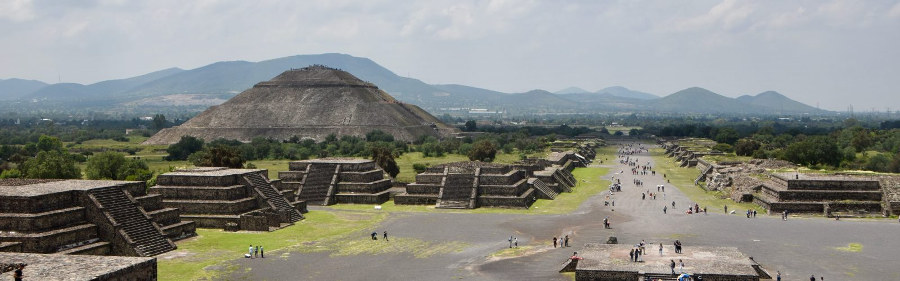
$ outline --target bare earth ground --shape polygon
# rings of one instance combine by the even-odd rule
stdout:
[[[270,253],[266,259],[235,259],[227,268],[234,269],[219,277],[231,280],[566,280],[570,278],[558,273],[562,262],[586,243],[604,243],[609,236],[616,236],[621,244],[634,244],[644,240],[650,244],[661,243],[668,246],[677,238],[687,245],[712,246],[732,246],[753,257],[773,274],[780,269],[785,280],[806,280],[811,273],[832,280],[900,280],[900,224],[891,220],[840,220],[793,217],[783,222],[778,215],[768,216],[760,213],[757,218],[747,219],[739,209],[736,215],[717,214],[684,214],[690,202],[685,195],[668,184],[664,201],[661,194],[655,200],[641,200],[641,193],[665,182],[661,175],[631,176],[628,167],[610,159],[604,162],[611,170],[611,174],[622,171],[623,192],[614,194],[615,207],[604,206],[606,191],[586,201],[574,213],[561,215],[470,214],[448,213],[392,213],[377,229],[379,233],[386,229],[395,241],[367,241],[373,243],[403,243],[407,241],[424,241],[435,247],[450,245],[430,254],[422,254],[428,249],[402,249],[374,254],[333,251],[290,250]],[[552,249],[551,238],[570,235],[570,247],[566,249]],[[368,231],[352,235],[347,241],[331,241],[336,244],[356,242],[369,236]],[[520,249],[516,251],[507,250],[509,235],[518,236]],[[610,216],[612,229],[602,229],[602,218]],[[637,188],[631,182],[636,177],[644,181],[644,188]],[[849,243],[862,244],[862,250],[847,250]],[[638,155],[641,164],[653,160],[646,154]],[[316,211],[340,211],[327,208],[312,208]],[[668,215],[661,212],[664,205],[669,205]],[[677,208],[670,207],[673,200]],[[706,206],[711,209],[722,206]]]

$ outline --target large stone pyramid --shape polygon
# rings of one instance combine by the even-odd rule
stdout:
[[[162,130],[147,140],[145,144],[170,144],[178,142],[182,136],[189,135],[209,141],[221,138],[248,142],[257,137],[261,137],[285,140],[295,136],[321,141],[330,134],[360,136],[377,129],[388,133],[400,140],[412,141],[423,135],[431,135],[439,138],[457,130],[442,123],[436,118],[415,105],[401,103],[371,83],[365,82],[344,71],[317,65],[285,72],[271,80],[259,83],[222,104],[210,108],[179,126]]]

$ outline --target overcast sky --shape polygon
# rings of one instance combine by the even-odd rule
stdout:
[[[555,91],[574,85],[591,91],[618,85],[663,96],[695,85],[731,97],[774,90],[809,105],[844,111],[852,103],[856,111],[900,110],[900,1],[522,1],[404,1],[388,0],[266,1],[161,0],[145,1],[58,1],[0,0],[0,77],[83,83],[130,77],[170,67],[190,69],[225,60],[257,61],[292,55],[336,52],[369,58],[400,75],[419,79],[429,83],[457,83],[507,92],[541,89]]]

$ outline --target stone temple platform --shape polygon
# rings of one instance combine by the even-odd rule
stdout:
[[[195,235],[193,222],[179,219],[180,209],[161,205],[162,196],[147,194],[145,182],[136,181],[4,179],[0,181],[0,252],[13,252],[100,255],[152,256],[176,249],[173,241]]]
[[[67,280],[95,280],[99,281],[110,280],[157,280],[157,264],[155,258],[141,257],[126,257],[104,256],[15,253],[0,253],[0,280],[12,280],[14,266],[18,264],[27,264],[23,272],[25,276],[24,280],[60,281]]]
[[[578,252],[583,259],[579,261],[576,267],[576,280],[580,281],[591,280],[602,280],[629,281],[644,280],[648,277],[652,280],[676,280],[677,276],[671,274],[670,261],[674,260],[676,264],[675,272],[680,274],[679,259],[684,262],[684,272],[696,277],[700,276],[705,281],[754,281],[771,278],[755,261],[732,247],[683,247],[683,254],[675,254],[673,245],[664,245],[664,256],[659,256],[658,245],[651,244],[646,247],[648,254],[642,256],[643,262],[629,262],[629,252],[634,247],[630,245],[612,244],[587,244],[583,250]]]

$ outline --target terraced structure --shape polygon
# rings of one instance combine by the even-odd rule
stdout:
[[[277,185],[279,189],[294,196],[296,200],[306,202],[310,204],[329,205],[340,203],[371,204],[380,204],[390,200],[391,179],[384,177],[384,171],[371,160],[343,158],[324,158],[311,160],[295,161],[289,163],[289,171],[279,172],[280,181]]]
[[[267,170],[261,169],[235,169],[216,167],[192,168],[159,175],[157,181],[158,185],[150,188],[150,193],[162,195],[162,206],[181,209],[183,213],[180,215],[182,219],[194,221],[200,228],[220,228],[233,231],[242,230],[269,231],[288,226],[304,218],[300,210],[305,210],[304,202],[296,202],[285,196],[284,192],[276,188],[277,182],[273,183],[266,178]]]
[[[195,224],[190,221],[181,221],[179,208],[161,206],[161,196],[146,193],[145,183],[134,181],[74,180],[26,180],[14,179],[0,181],[0,252],[10,252],[138,256],[153,256],[176,249],[174,241],[195,235]]]

